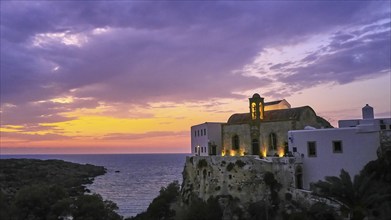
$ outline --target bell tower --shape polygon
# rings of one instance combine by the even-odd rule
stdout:
[[[264,98],[262,98],[259,94],[255,93],[251,98],[249,98],[250,117],[251,117],[250,125],[251,141],[252,139],[251,146],[252,146],[251,150],[251,154],[254,155],[260,155],[260,142],[261,144],[260,135],[260,123],[262,119],[263,121],[264,115]]]
[[[249,104],[251,119],[253,121],[258,121],[263,120],[264,116],[264,98],[263,98],[257,93],[256,93],[251,97],[253,98],[249,98]]]

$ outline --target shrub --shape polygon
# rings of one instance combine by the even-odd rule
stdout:
[[[241,160],[237,160],[235,163],[237,166],[241,168],[245,166],[247,164]]]
[[[92,195],[83,195],[78,198],[77,199],[72,207],[72,214],[75,220],[89,219],[100,220],[105,220],[109,219],[113,220],[122,219],[118,214],[113,211],[119,209],[114,202],[108,201],[103,201],[102,197],[96,193]]]
[[[202,159],[198,161],[197,167],[200,169],[204,167],[207,167],[208,165],[207,161],[204,159]]]
[[[174,215],[175,217],[175,211],[170,208],[171,203],[174,203],[177,199],[180,193],[180,189],[178,181],[171,182],[166,188],[164,187],[161,188],[159,196],[156,197],[152,202],[147,209],[147,211],[139,214],[135,217],[130,218],[131,220],[164,219],[171,219]]]
[[[235,164],[230,162],[227,166],[227,171],[230,171],[234,168]]]
[[[191,202],[191,204],[189,208],[185,214],[184,217],[185,220],[217,220],[222,219],[223,212],[222,211],[217,198],[212,197],[210,198],[205,202],[200,199],[196,197],[194,197]]]

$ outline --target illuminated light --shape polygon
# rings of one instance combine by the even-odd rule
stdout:
[[[265,146],[264,148],[263,148],[261,153],[263,157],[266,157],[267,155],[267,150]]]
[[[240,156],[244,156],[245,155],[245,151],[242,149],[241,148],[239,152]]]
[[[260,119],[263,119],[264,117],[263,109],[262,108],[262,103],[259,103],[259,109],[260,115]]]
[[[285,154],[283,146],[282,148],[281,146],[278,150],[278,155],[279,157],[283,157]]]
[[[254,102],[252,103],[251,104],[251,111],[253,121],[255,118],[256,120],[256,103]]]

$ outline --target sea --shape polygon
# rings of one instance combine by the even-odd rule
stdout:
[[[92,183],[86,186],[93,193],[98,193],[106,200],[110,200],[116,203],[119,208],[116,212],[125,217],[129,217],[134,216],[146,210],[148,206],[159,193],[162,187],[166,187],[170,182],[177,181],[182,182],[182,173],[186,158],[190,154],[87,154],[69,154],[59,155],[50,154],[48,155],[0,155],[0,159],[15,158],[53,159],[57,159],[82,164],[90,164],[104,166],[107,170],[107,174],[96,177]]]

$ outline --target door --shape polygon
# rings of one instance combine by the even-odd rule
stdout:
[[[252,142],[252,155],[260,155],[260,150],[259,143],[258,139],[253,139]]]

